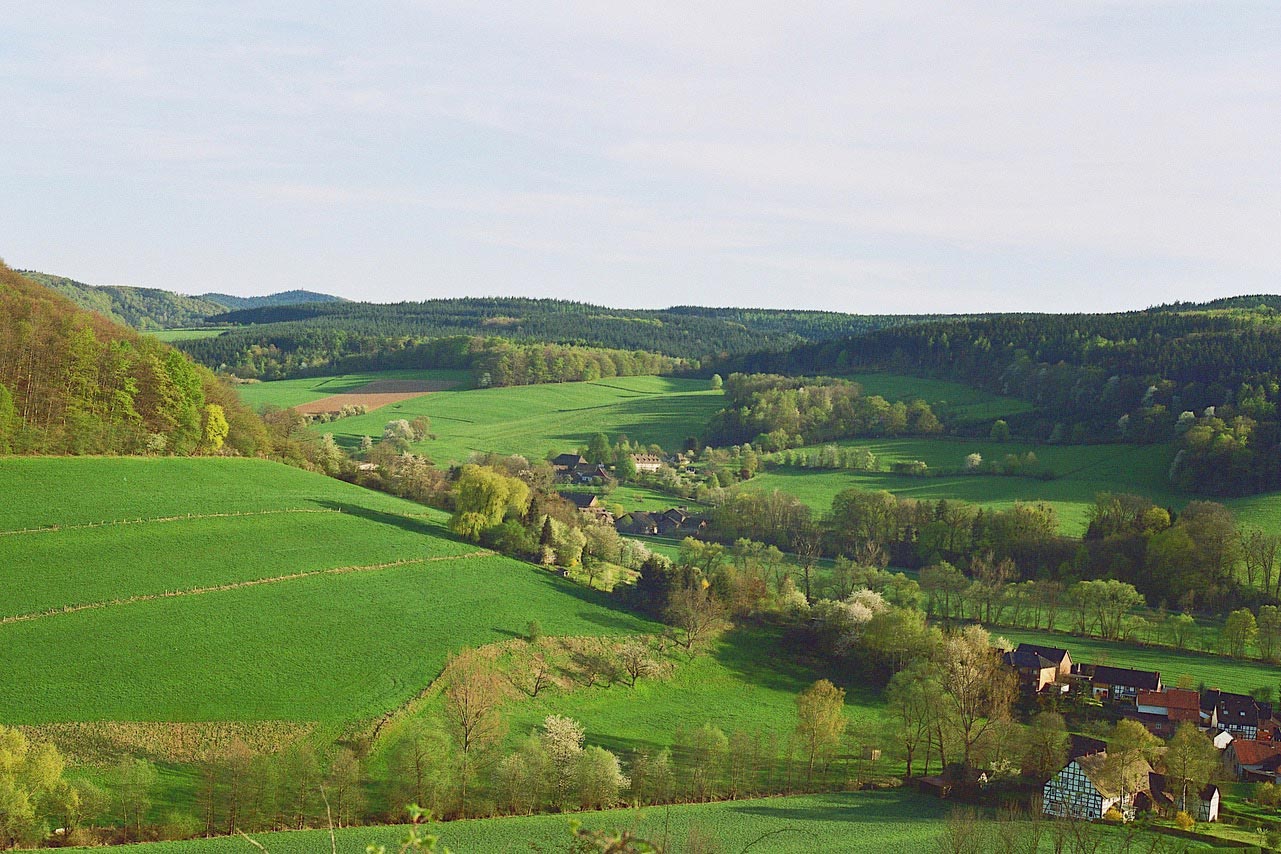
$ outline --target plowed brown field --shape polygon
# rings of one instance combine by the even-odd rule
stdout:
[[[340,411],[344,406],[363,405],[369,411],[394,403],[418,397],[431,392],[448,390],[458,384],[453,382],[425,380],[378,380],[348,392],[327,397],[296,406],[297,412],[313,415]]]

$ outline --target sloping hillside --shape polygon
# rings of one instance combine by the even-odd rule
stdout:
[[[61,294],[82,308],[94,311],[114,321],[140,330],[171,329],[200,325],[210,317],[231,311],[310,303],[345,302],[342,298],[305,290],[294,290],[263,296],[248,297],[217,293],[191,296],[161,289],[110,285],[91,285],[65,277],[34,271],[19,271],[29,279]]]
[[[261,421],[214,375],[169,346],[143,336],[96,313],[79,308],[72,301],[0,264],[0,453],[210,453],[226,447],[248,456],[269,450],[267,433]]]

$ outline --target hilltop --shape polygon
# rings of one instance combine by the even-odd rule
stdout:
[[[225,447],[248,456],[266,451],[270,444],[264,425],[210,370],[195,364],[173,348],[76,305],[71,300],[24,277],[0,264],[0,452],[41,453],[212,453]]]
[[[342,298],[304,290],[293,290],[265,296],[246,297],[217,293],[190,296],[162,289],[111,285],[91,285],[65,277],[34,271],[19,271],[27,278],[66,297],[80,307],[100,314],[115,322],[141,330],[181,328],[203,324],[208,318],[234,310],[306,303],[343,302]]]

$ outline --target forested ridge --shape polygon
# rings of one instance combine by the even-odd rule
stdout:
[[[180,328],[204,324],[207,318],[237,309],[325,301],[342,301],[338,297],[302,290],[294,290],[266,296],[246,297],[214,293],[192,296],[155,288],[87,284],[65,277],[34,271],[17,271],[33,281],[65,296],[81,308],[97,312],[114,321],[141,330]]]
[[[878,329],[859,336],[726,360],[716,368],[798,374],[881,368],[957,380],[996,393],[1021,397],[1035,404],[1033,411],[1008,419],[1016,434],[1044,442],[1177,442],[1181,452],[1170,474],[1175,483],[1204,493],[1229,495],[1281,488],[1281,427],[1276,406],[1281,397],[1281,325],[1265,297],[1245,297],[1219,302],[1263,307],[1207,310],[1194,307],[1162,307],[1145,311],[1110,314],[1014,314],[961,318]]]
[[[616,309],[564,300],[509,298],[462,298],[388,304],[360,303],[318,304],[269,307],[230,312],[210,318],[210,322],[242,325],[215,338],[182,342],[181,347],[209,367],[247,365],[249,352],[273,354],[256,377],[283,378],[320,365],[332,365],[356,354],[372,359],[437,339],[459,336],[506,339],[522,344],[552,344],[654,354],[679,359],[691,367],[701,360],[763,349],[785,349],[803,342],[855,334],[885,325],[920,321],[924,317],[855,315],[826,312],[686,307],[658,310]]]
[[[270,450],[266,427],[215,375],[170,347],[77,306],[69,300],[0,264],[0,453],[210,453],[227,450],[250,455]]]

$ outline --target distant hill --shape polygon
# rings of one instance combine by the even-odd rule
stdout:
[[[17,271],[27,278],[65,296],[82,308],[97,312],[111,320],[141,330],[182,328],[201,325],[210,317],[234,310],[307,303],[342,302],[342,298],[303,290],[295,290],[266,296],[248,297],[220,294],[190,296],[160,289],[123,286],[91,285],[68,278],[36,271]]]
[[[217,293],[208,293],[200,295],[199,299],[219,306],[229,311],[290,305],[340,303],[348,302],[344,298],[306,290],[292,290],[263,296],[246,297]]]
[[[93,311],[83,309],[67,297],[0,264],[0,453],[119,454],[164,453],[190,454],[229,450],[249,456],[271,450],[264,424],[240,402],[236,394],[204,367],[196,365],[175,349]],[[99,300],[106,292],[89,292],[86,298]]]

